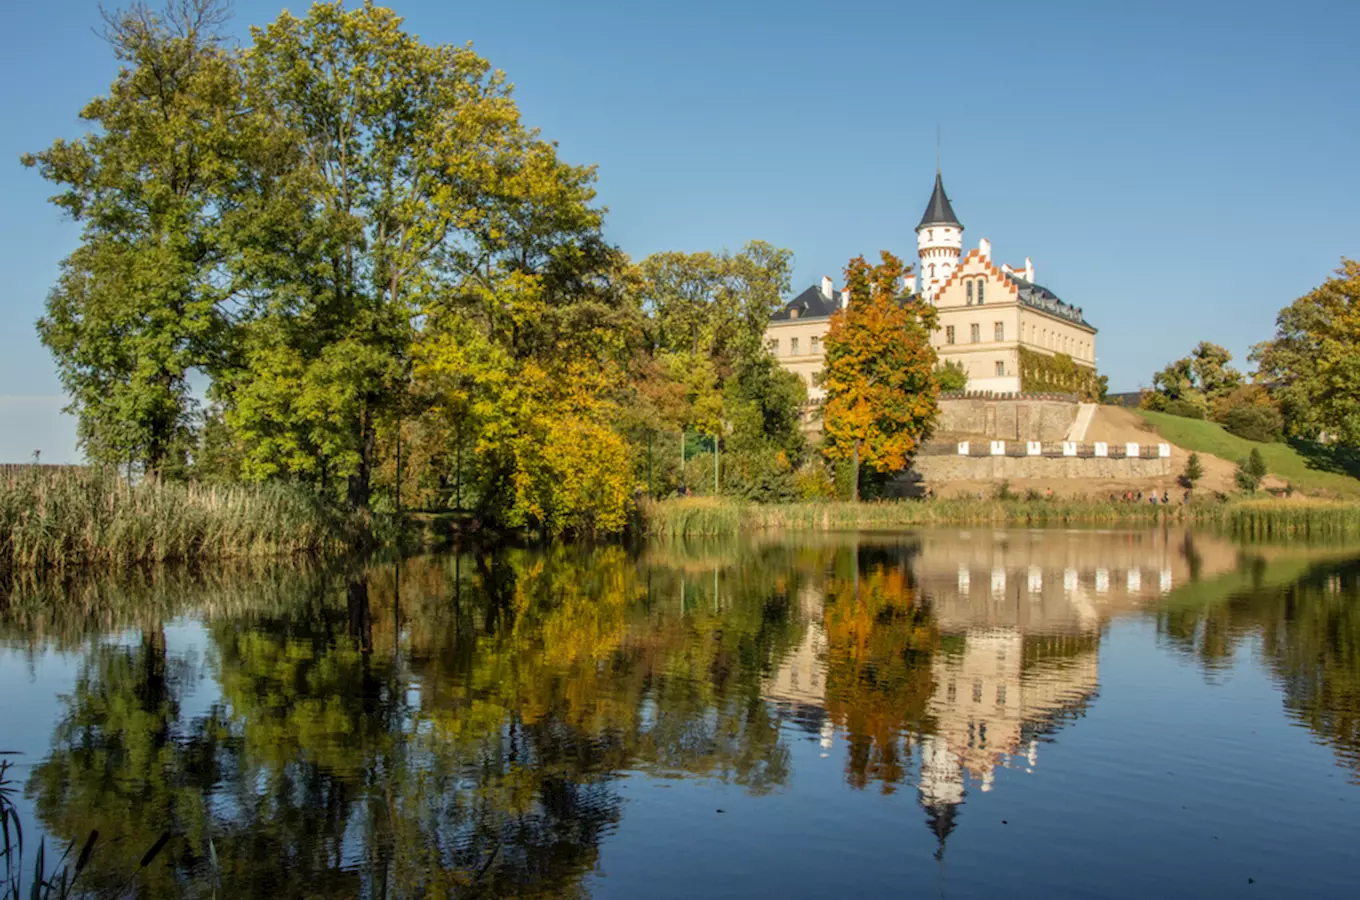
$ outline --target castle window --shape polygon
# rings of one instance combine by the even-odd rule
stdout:
[[[779,347],[779,343],[778,339],[770,339],[767,343],[767,347],[772,355],[778,355]]]
[[[971,280],[966,283],[966,300],[968,305],[973,305],[973,284]]]
[[[946,343],[951,345],[955,343],[955,328],[952,324],[945,327],[945,339]]]
[[[929,267],[929,272],[932,279],[935,277],[935,264],[931,263]]]
[[[1005,376],[1005,365],[1004,361],[996,361],[995,366],[995,375],[999,377]]]
[[[970,327],[970,343],[976,343],[980,342],[980,324],[974,322]]]
[[[799,352],[799,338],[793,336],[790,340],[790,355],[796,356]]]
[[[1005,340],[1004,333],[1004,322],[994,322],[994,340],[1000,342]]]
[[[933,241],[933,229],[928,229],[927,236],[928,241]]]
[[[820,337],[816,336],[812,336],[810,339],[810,352],[815,355],[819,352]]]
[[[984,295],[985,279],[978,279],[977,284],[977,304],[984,304]]]

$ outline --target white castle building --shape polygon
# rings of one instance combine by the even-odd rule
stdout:
[[[918,293],[939,310],[939,326],[931,340],[941,360],[962,364],[970,391],[1015,392],[1051,388],[1042,358],[1066,356],[1077,369],[1093,377],[1096,362],[1095,329],[1085,318],[1082,309],[1067,303],[1036,282],[1034,262],[1026,256],[1023,265],[998,264],[993,258],[991,244],[985,237],[966,254],[963,249],[963,225],[955,214],[938,171],[933,191],[916,231],[919,265],[903,284],[904,294]],[[816,377],[823,367],[823,343],[832,315],[849,301],[848,291],[837,291],[830,276],[794,297],[773,316],[766,332],[767,344],[783,366],[805,378],[814,404],[824,397]]]

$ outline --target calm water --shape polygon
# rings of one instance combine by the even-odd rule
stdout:
[[[432,556],[345,568],[161,573],[129,581],[15,584],[0,623],[0,749],[9,751],[31,853],[39,831],[65,842],[99,829],[99,848],[81,881],[94,892],[122,892],[143,853],[168,829],[172,840],[135,883],[139,897],[356,896],[826,897],[831,896],[1349,897],[1360,891],[1360,552],[1247,547],[1181,531],[1100,532],[972,530],[610,549]]]

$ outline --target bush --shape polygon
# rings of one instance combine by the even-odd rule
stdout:
[[[1160,411],[1173,415],[1181,417],[1202,420],[1206,418],[1206,410],[1204,406],[1188,400],[1177,399],[1165,402]]]
[[[1225,414],[1223,421],[1224,428],[1230,433],[1247,440],[1269,443],[1279,439],[1283,428],[1283,420],[1279,411],[1269,406],[1252,405],[1234,407]]]
[[[1200,458],[1197,453],[1192,452],[1188,458],[1185,471],[1180,480],[1183,485],[1188,488],[1193,488],[1197,482],[1203,477],[1204,473],[1203,466]]]
[[[1259,449],[1253,448],[1249,456],[1239,462],[1235,476],[1238,487],[1248,493],[1255,493],[1259,488],[1262,480],[1267,473],[1266,465]]]
[[[794,487],[799,499],[803,501],[834,500],[836,495],[835,481],[830,472],[824,465],[809,463],[797,470],[793,476]]]

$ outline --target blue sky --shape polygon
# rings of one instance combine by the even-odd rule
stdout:
[[[658,250],[736,249],[754,237],[794,250],[798,287],[841,272],[848,257],[885,249],[914,258],[914,232],[934,178],[936,126],[942,130],[944,179],[970,248],[987,236],[1001,261],[1035,260],[1037,280],[1079,307],[1098,328],[1098,363],[1114,390],[1133,389],[1203,338],[1224,344],[1241,360],[1250,345],[1270,336],[1278,309],[1327,278],[1343,255],[1360,256],[1360,119],[1355,114],[1360,58],[1352,44],[1360,19],[1360,3],[1056,2],[1038,3],[784,2],[451,2],[391,0],[412,30],[431,42],[471,42],[514,82],[521,111],[574,162],[597,163],[609,237],[636,258]],[[47,0],[12,6],[0,68],[0,265],[7,274],[0,339],[0,461],[80,459],[54,366],[32,329],[60,261],[79,236],[46,200],[51,188],[17,162],[18,155],[82,133],[77,110],[111,82],[116,64],[97,35],[98,7],[88,0]],[[237,0],[233,28],[239,34],[279,13],[278,0]]]

